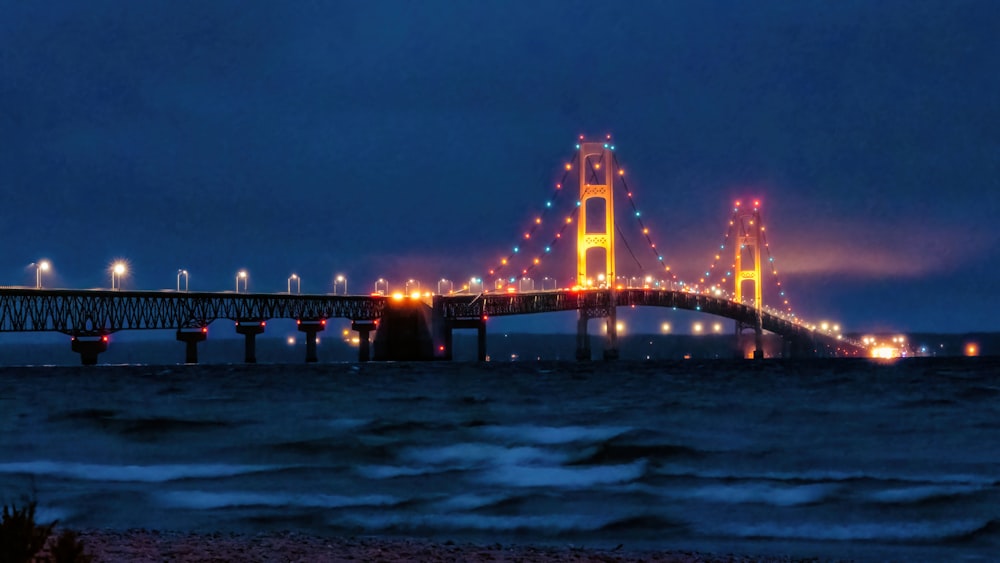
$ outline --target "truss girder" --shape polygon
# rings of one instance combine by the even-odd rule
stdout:
[[[218,319],[243,320],[344,318],[354,320],[374,320],[380,318],[385,304],[385,297],[370,296],[280,295],[135,291],[0,289],[0,332],[21,332],[54,331],[73,334],[110,332],[126,330],[190,328],[204,326]]]
[[[591,318],[605,317],[612,306],[625,307],[635,306],[672,308],[702,312],[728,318],[750,325],[755,325],[758,313],[756,308],[724,298],[703,294],[669,290],[622,289],[614,291],[614,306],[611,290],[557,291],[526,292],[514,294],[485,294],[478,296],[444,296],[437,298],[442,317],[451,320],[475,319],[485,317],[582,310]],[[760,311],[762,329],[786,338],[807,341],[825,341],[830,339],[797,323],[766,311]]]

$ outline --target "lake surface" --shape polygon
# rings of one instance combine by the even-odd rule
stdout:
[[[1000,551],[1000,360],[988,358],[937,358],[878,363],[864,360],[624,362],[552,363],[545,362],[282,365],[40,367],[0,368],[0,498],[7,503],[34,493],[41,516],[75,528],[149,528],[203,531],[301,530],[320,534],[417,536],[443,540],[688,550],[882,560],[993,560]]]

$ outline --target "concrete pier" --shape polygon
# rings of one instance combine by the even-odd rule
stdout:
[[[258,320],[245,320],[236,322],[236,332],[245,336],[245,363],[256,363],[255,346],[255,336],[263,333],[266,325],[266,321]]]
[[[359,351],[358,362],[367,362],[371,360],[370,345],[370,335],[376,328],[378,324],[374,321],[352,321],[351,329],[359,333]]]
[[[297,321],[298,331],[305,333],[306,351],[306,356],[305,361],[308,363],[315,363],[318,361],[317,350],[317,333],[325,330],[326,324],[326,319],[301,319]]]
[[[108,350],[109,342],[109,338],[107,334],[100,335],[73,336],[71,340],[71,347],[73,352],[80,354],[82,365],[96,365],[98,362],[98,355]]]
[[[185,352],[185,363],[190,364],[198,364],[198,355],[197,344],[207,339],[207,327],[201,327],[199,328],[182,328],[177,330],[176,336],[176,340],[186,343]]]

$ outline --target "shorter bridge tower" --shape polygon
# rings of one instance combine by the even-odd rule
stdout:
[[[752,208],[742,206],[741,202],[737,202],[733,220],[733,228],[735,232],[734,257],[734,298],[737,302],[745,304],[743,288],[745,282],[753,283],[753,296],[750,305],[756,310],[755,321],[751,324],[737,321],[735,327],[738,349],[741,354],[744,349],[742,340],[744,331],[753,329],[755,341],[753,359],[763,358],[762,315],[762,281],[760,260],[763,249],[762,225],[759,210],[760,202],[754,200]],[[744,259],[751,261],[749,266],[744,265]]]
[[[614,245],[615,235],[613,187],[614,188],[613,160],[607,142],[585,142],[581,141],[579,148],[579,176],[580,182],[577,239],[578,262],[577,269],[577,284],[583,288],[591,285],[587,265],[588,250],[599,248],[605,250],[605,267],[602,273],[610,295],[610,301],[607,307],[599,310],[579,310],[576,358],[589,360],[591,355],[587,325],[590,318],[606,318],[607,338],[603,355],[604,359],[617,359],[619,354],[618,346],[615,298],[615,286],[616,274]],[[604,207],[603,225],[599,227],[590,226],[588,219],[588,205],[591,200],[602,200]]]

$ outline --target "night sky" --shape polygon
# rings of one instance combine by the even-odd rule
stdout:
[[[808,319],[834,319],[850,331],[896,330],[957,332],[1000,329],[1000,189],[1000,3],[951,1],[603,2],[24,2],[0,1],[0,184],[3,196],[0,284],[33,285],[35,260],[52,260],[47,287],[109,287],[108,265],[118,257],[130,261],[125,289],[173,289],[178,268],[189,269],[192,290],[233,290],[235,272],[247,268],[252,292],[282,292],[292,271],[303,277],[303,292],[329,293],[335,273],[347,274],[352,292],[369,293],[380,275],[398,287],[408,278],[461,280],[486,273],[519,239],[549,198],[581,134],[597,139],[610,132],[643,218],[673,271],[683,280],[696,280],[719,248],[734,200],[760,198],[772,253],[795,312]],[[572,278],[572,245],[563,243],[537,274]],[[646,273],[656,269],[650,249],[630,242]],[[539,237],[549,239],[564,214],[547,216]],[[619,273],[638,271],[634,260],[619,255]],[[567,213],[575,196],[562,194]]]

